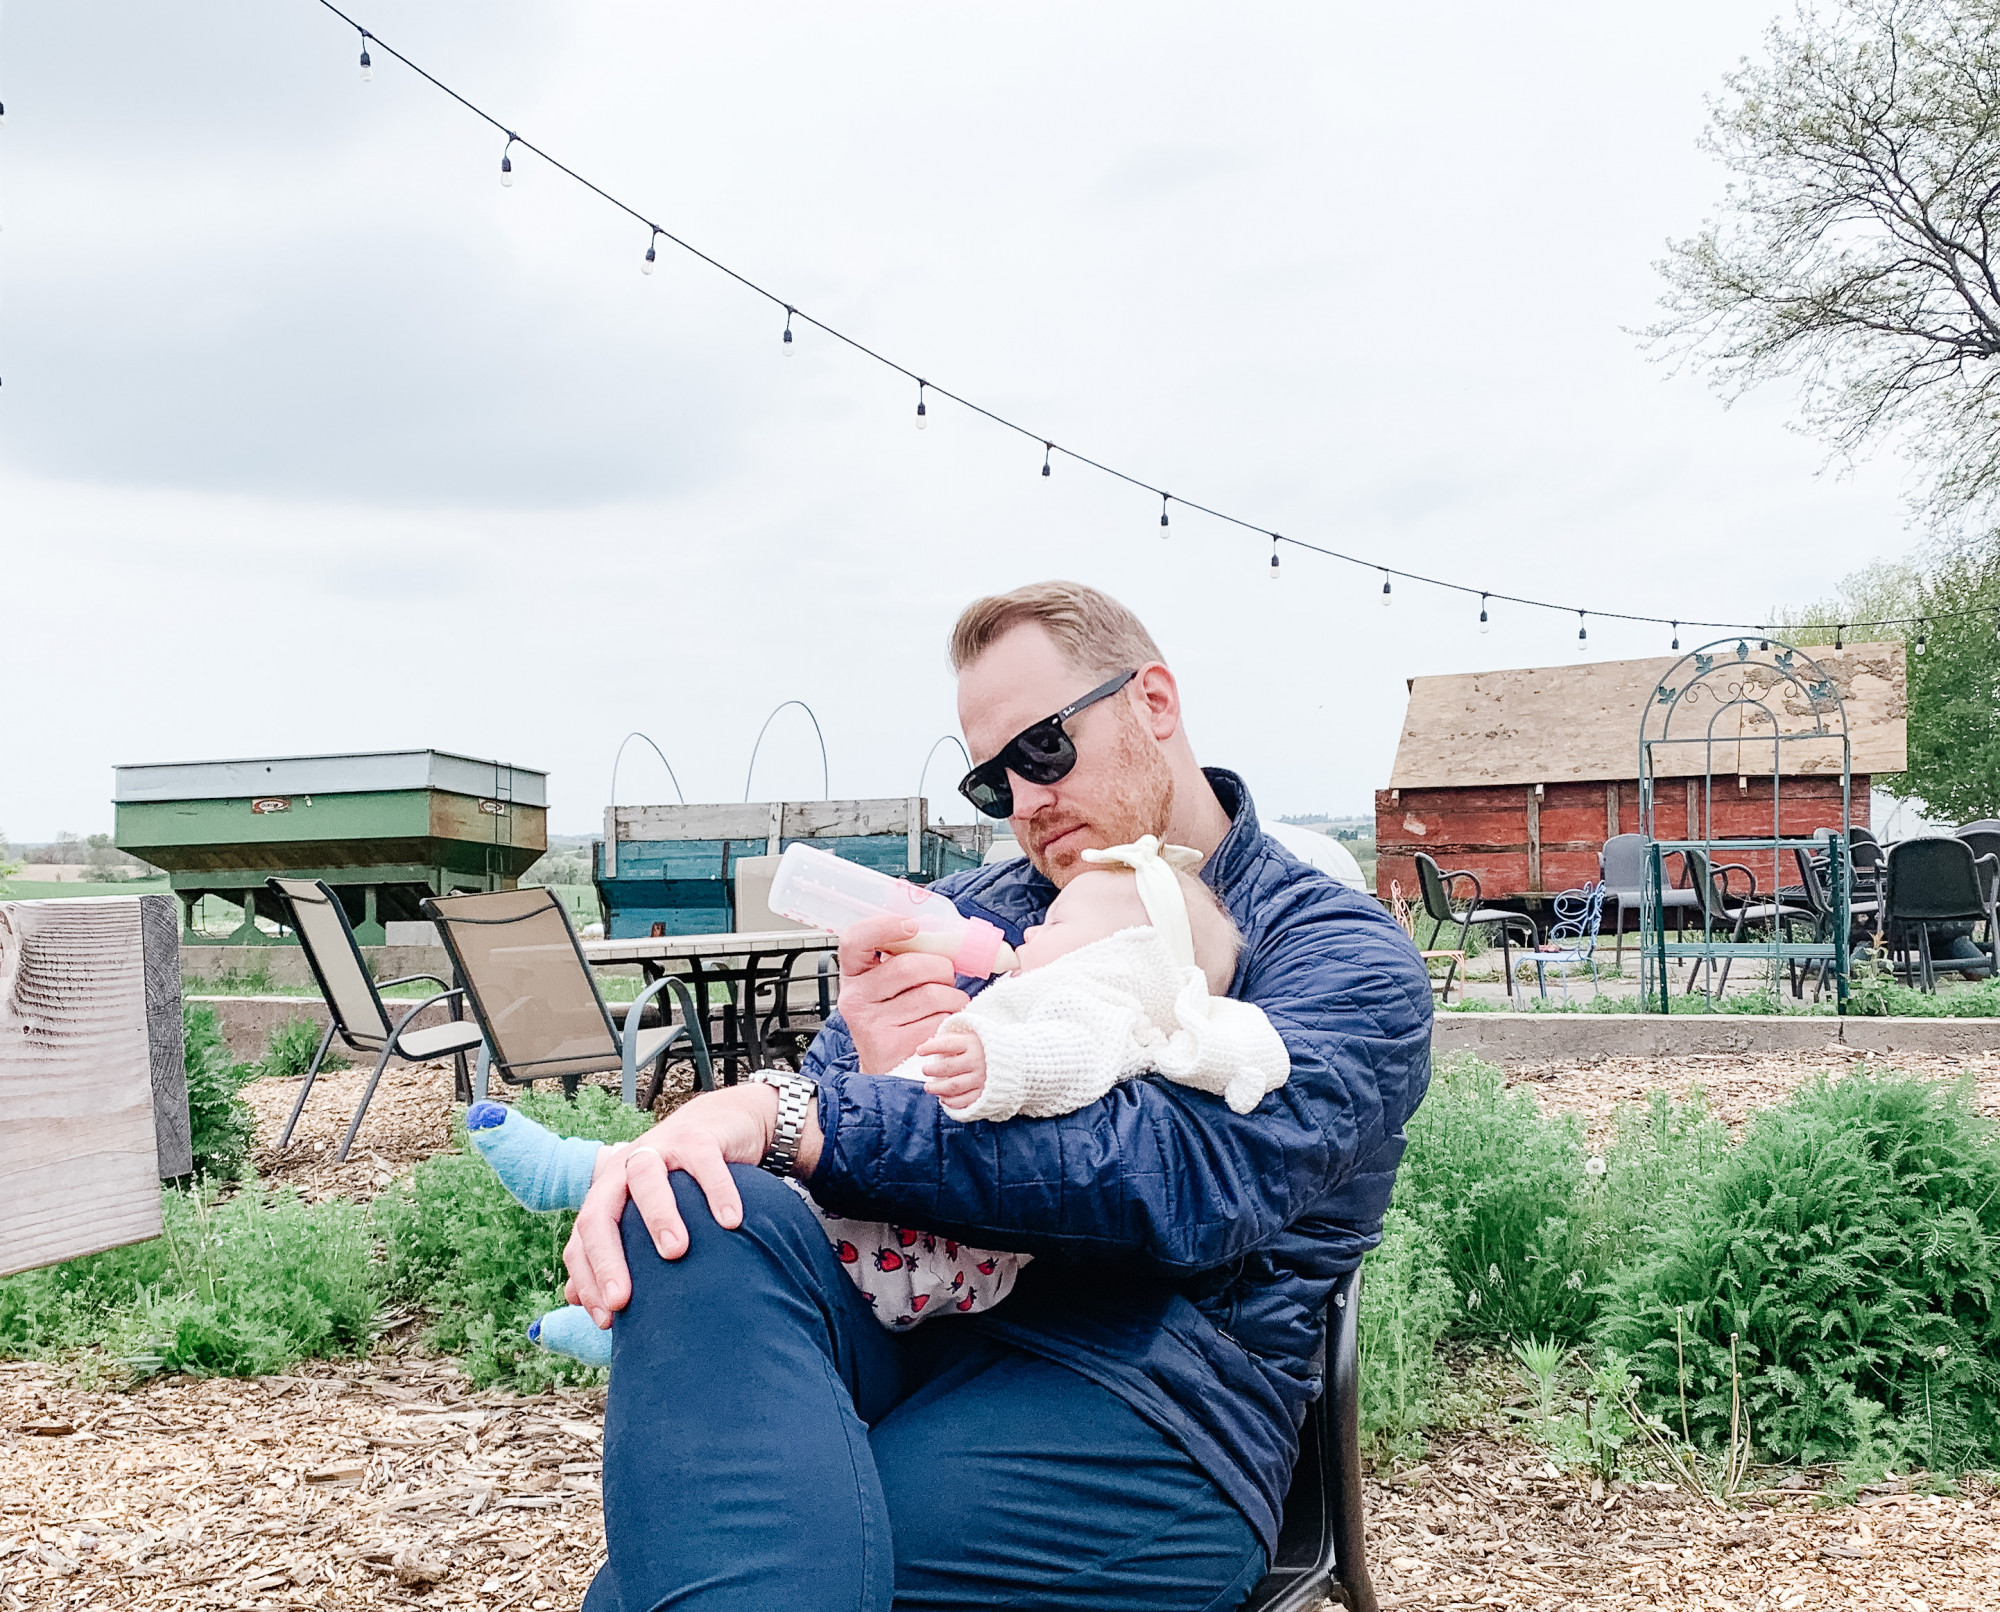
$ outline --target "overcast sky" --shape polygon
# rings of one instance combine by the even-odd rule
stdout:
[[[753,738],[779,701],[807,699],[824,727],[835,796],[910,794],[932,742],[956,727],[942,643],[956,609],[976,594],[1056,575],[1104,585],[1140,611],[1181,677],[1197,752],[1243,771],[1265,812],[1367,811],[1391,764],[1409,675],[1574,661],[1576,619],[1494,605],[1491,635],[1475,634],[1476,601],[1404,584],[1382,610],[1379,576],[1289,550],[1276,587],[1258,539],[1178,510],[1163,542],[1157,501],[1072,464],[938,400],[917,433],[912,385],[805,328],[786,362],[772,306],[673,248],[643,277],[644,230],[517,148],[513,188],[497,184],[502,138],[382,53],[362,84],[356,35],[313,0],[15,0],[0,25],[0,825],[16,842],[109,827],[113,763],[432,746],[548,770],[555,830],[597,823],[618,739],[636,727],[659,741],[690,799],[742,799]],[[364,25],[577,169],[799,307],[1058,442],[1289,534],[1489,587],[1617,610],[1752,619],[1909,547],[1894,460],[1831,476],[1776,390],[1726,411],[1699,378],[1668,376],[1628,332],[1652,318],[1662,244],[1715,210],[1723,179],[1696,147],[1704,101],[1769,20],[1760,0],[1690,0],[1673,8],[1491,4],[684,5],[598,0],[352,0]],[[773,723],[751,789],[757,799],[822,792],[811,727],[793,710]],[[1665,653],[1667,632],[1591,623],[1593,657]],[[620,800],[672,800],[658,762],[632,747]],[[961,765],[952,749],[928,780],[940,807]]]

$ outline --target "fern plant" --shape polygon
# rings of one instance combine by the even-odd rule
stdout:
[[[1601,1339],[1630,1356],[1648,1404],[1678,1413],[1683,1355],[1688,1417],[1694,1440],[1713,1451],[1726,1445],[1732,1410],[1730,1336],[1740,1335],[1744,1408],[1766,1453],[1809,1461],[1844,1458],[1891,1437],[1925,1443],[1951,1464],[2000,1458],[2000,1314],[2000,1157],[1994,1125],[1973,1112],[1970,1083],[1953,1090],[1920,1080],[1858,1077],[1816,1082],[1752,1121],[1743,1141],[1706,1179],[1664,1207],[1653,1237],[1607,1282]],[[1882,1408],[1882,1425],[1854,1407],[1864,1401]]]

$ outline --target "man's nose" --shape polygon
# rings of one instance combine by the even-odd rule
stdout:
[[[1013,818],[1024,820],[1030,819],[1054,803],[1058,797],[1054,788],[1029,782],[1009,771],[1014,807]]]

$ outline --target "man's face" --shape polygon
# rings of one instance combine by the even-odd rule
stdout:
[[[1049,785],[1035,785],[1009,773],[1015,808],[1009,823],[1032,863],[1060,887],[1082,869],[1081,851],[1132,842],[1145,833],[1164,835],[1172,813],[1172,774],[1157,739],[1142,716],[1137,682],[1065,722],[1079,757],[1069,776]],[[1104,679],[1077,670],[1038,625],[1014,627],[959,673],[959,719],[976,765],[992,757],[1023,729],[1065,707]]]

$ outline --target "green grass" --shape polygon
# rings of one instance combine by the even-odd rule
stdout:
[[[9,899],[30,900],[166,893],[170,889],[166,876],[115,882],[83,882],[37,881],[31,877],[31,864],[20,876],[0,882],[0,895]]]

